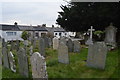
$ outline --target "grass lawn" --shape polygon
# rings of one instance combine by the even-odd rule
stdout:
[[[70,60],[70,64],[66,64],[58,63],[58,59],[57,52],[56,50],[52,50],[51,48],[47,49],[46,50],[46,57],[47,69],[48,77],[51,78],[119,78],[119,76],[120,72],[118,68],[119,68],[118,65],[118,50],[113,50],[115,51],[108,52],[106,61],[106,65],[105,70],[103,70],[87,67],[86,64],[85,60],[87,59],[87,55],[88,49],[84,48],[82,48],[80,53],[69,53]],[[22,76],[18,74],[20,73],[14,73],[7,69],[3,68],[2,71],[3,69],[2,77],[5,78],[25,78]],[[30,71],[30,78],[31,76],[31,69]]]

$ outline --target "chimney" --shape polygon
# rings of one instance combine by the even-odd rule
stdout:
[[[14,25],[17,26],[17,22],[15,22]]]
[[[52,25],[52,28],[54,28],[54,25]]]
[[[46,24],[42,24],[42,27],[46,27]]]

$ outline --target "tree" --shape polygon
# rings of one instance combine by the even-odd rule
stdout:
[[[117,39],[119,39],[118,41],[120,40],[118,36],[120,35],[120,30],[119,25],[120,27],[119,18],[119,9],[120,11],[119,3],[117,2],[112,3],[104,2],[105,3],[101,2],[102,3],[94,2],[72,2],[67,5],[63,6],[63,5],[60,6],[62,10],[62,11],[57,13],[59,13],[57,20],[56,20],[58,25],[59,25],[65,29],[71,31],[75,31],[77,32],[82,31],[86,31],[91,27],[89,26],[93,26],[95,29],[96,30],[105,30],[106,27],[112,22],[118,29],[117,36],[118,34]]]
[[[23,31],[21,37],[25,40],[27,40],[29,36],[30,35],[26,32],[28,31]]]

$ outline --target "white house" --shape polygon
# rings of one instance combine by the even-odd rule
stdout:
[[[5,41],[18,40],[24,40],[21,38],[22,30],[21,32],[16,23],[13,25],[0,24],[0,37],[5,39]]]
[[[54,37],[59,37],[57,38],[64,37],[75,37],[76,33],[77,32],[69,32],[64,29],[60,27],[46,27],[49,32],[53,33]]]

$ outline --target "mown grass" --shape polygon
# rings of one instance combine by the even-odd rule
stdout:
[[[58,63],[58,58],[57,51],[52,49],[53,48],[47,48],[46,51],[46,57],[47,69],[48,77],[51,78],[119,78],[119,76],[120,72],[118,62],[119,64],[118,56],[120,55],[118,51],[119,50],[110,51],[108,52],[106,60],[106,66],[104,70],[97,69],[88,67],[87,68],[86,64],[88,49],[86,48],[82,48],[80,53],[69,53],[70,63],[71,64],[66,64]],[[24,77],[20,75],[18,71],[16,72],[18,73],[14,73],[7,69],[3,68],[3,72],[2,77],[5,78],[24,78]],[[31,73],[31,69],[30,60],[29,63],[29,71],[30,69],[29,73],[30,78],[32,77]],[[14,54],[16,58],[15,59],[17,60],[16,52],[14,50]],[[26,55],[28,55],[28,59],[30,59],[29,53]],[[34,51],[38,51],[36,48]],[[17,66],[17,71],[18,69],[18,64]],[[16,63],[17,65],[17,62]]]

